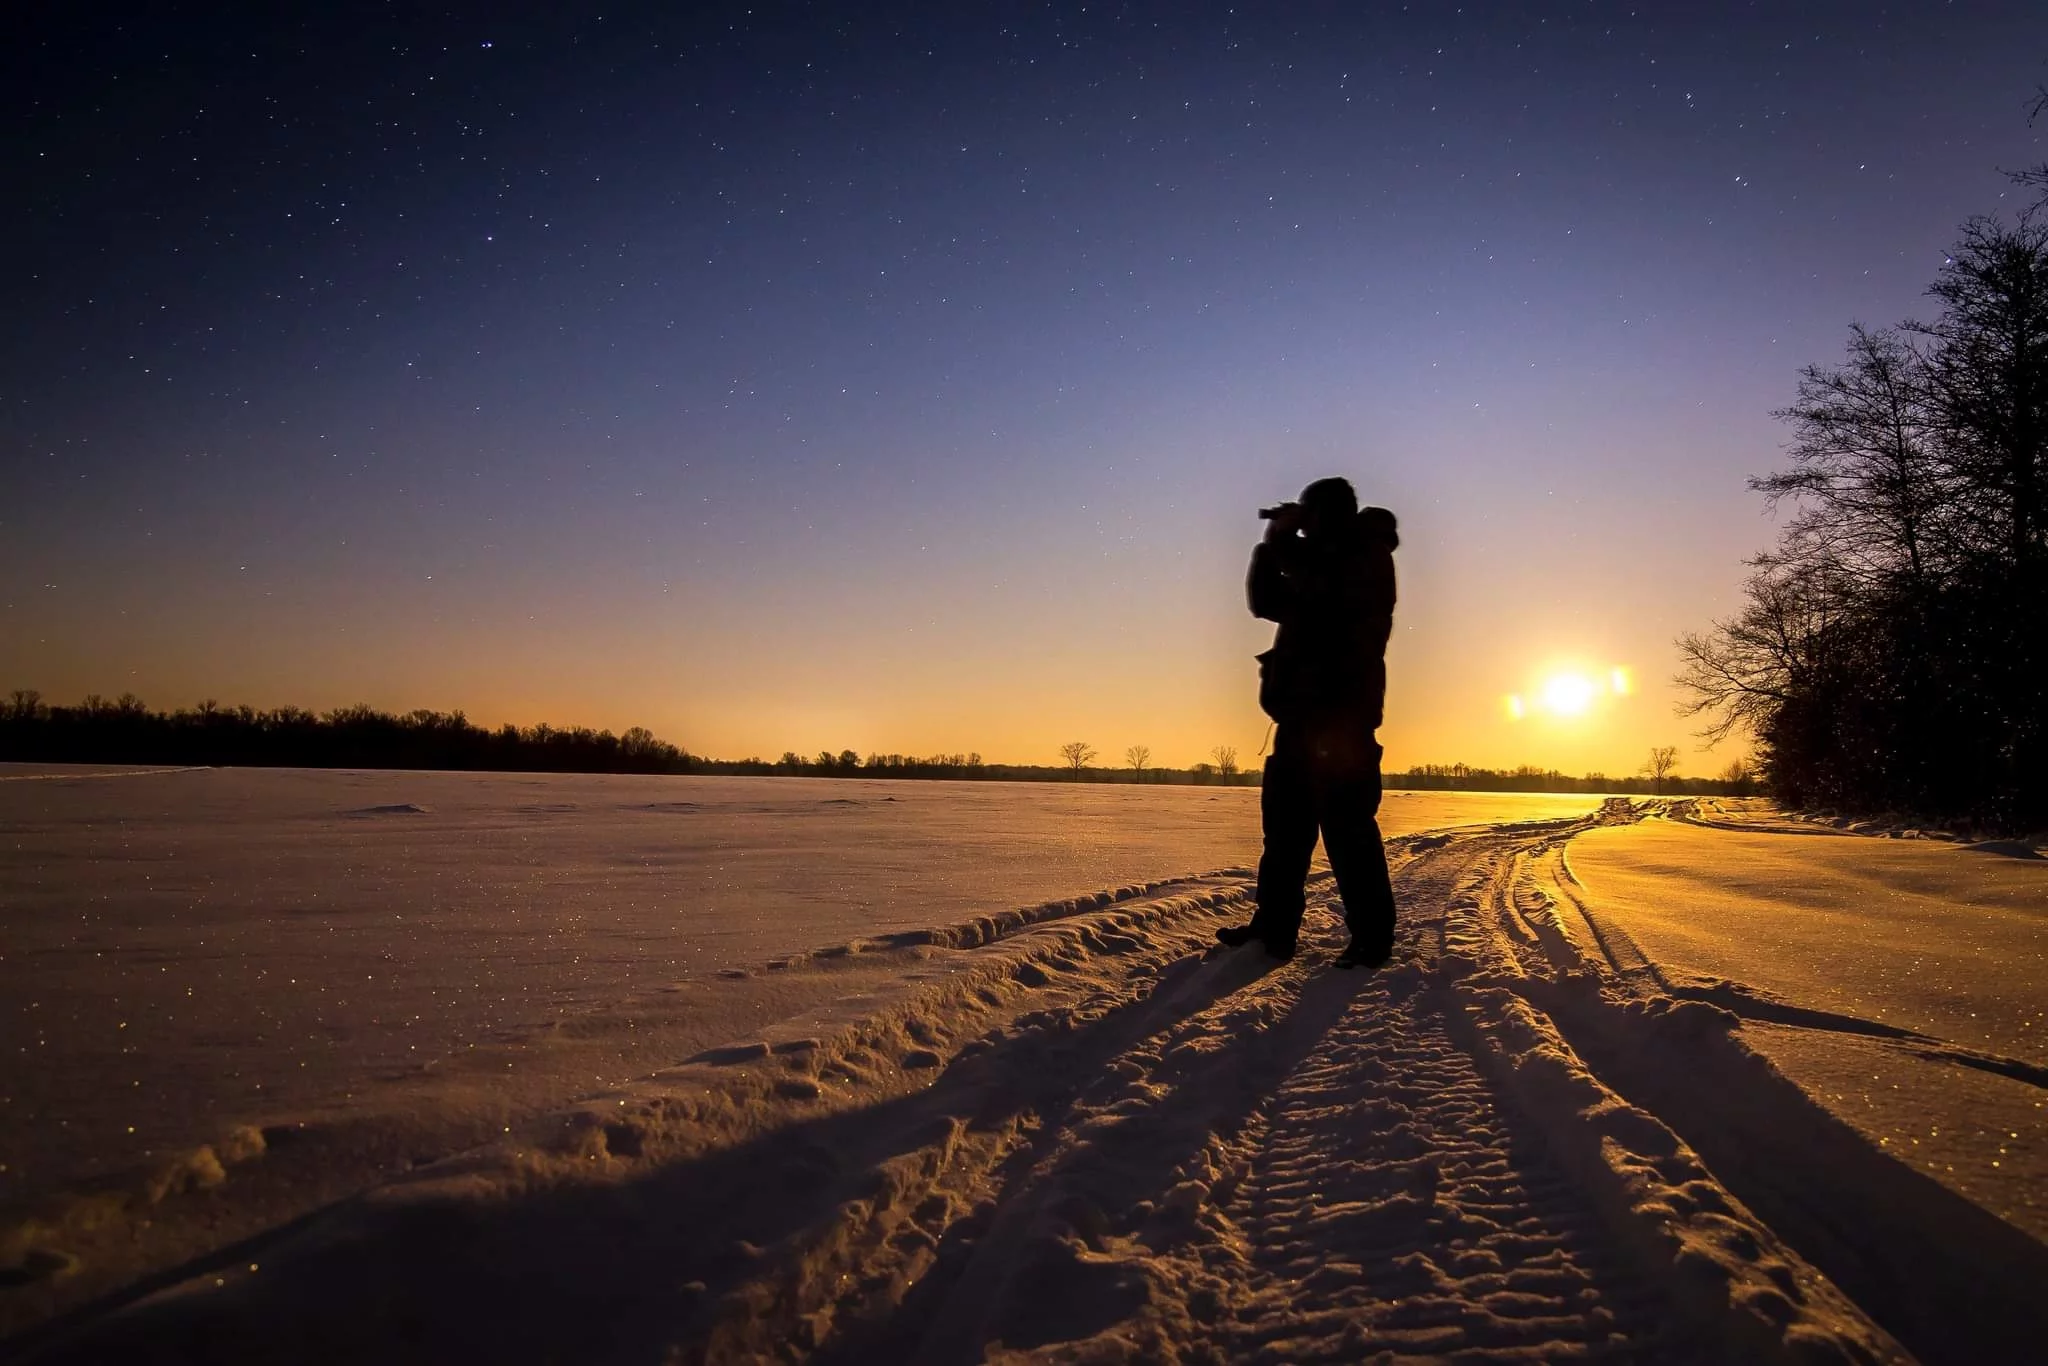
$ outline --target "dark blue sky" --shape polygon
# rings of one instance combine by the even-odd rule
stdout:
[[[1188,763],[1214,743],[1258,744],[1247,657],[1264,641],[1238,590],[1257,507],[1333,471],[1401,514],[1407,537],[1388,738],[1391,758],[1625,768],[1638,747],[1683,738],[1663,688],[1671,636],[1730,604],[1743,557],[1771,537],[1742,478],[1772,467],[1797,366],[1837,355],[1847,324],[1912,314],[1961,218],[2017,205],[1998,170],[2048,159],[2025,107],[2048,70],[2048,19],[2020,5],[1552,6],[936,6],[879,12],[772,5],[418,15],[353,6],[309,19],[195,8],[49,16],[5,57],[8,315],[0,393],[0,688],[141,693],[146,700],[466,707],[478,718],[648,725],[699,750],[967,750],[1030,761],[1075,735]],[[1639,693],[1572,725],[1510,725],[1497,703],[1559,667],[1633,670]]]

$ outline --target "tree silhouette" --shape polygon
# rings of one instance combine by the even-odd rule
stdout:
[[[1125,755],[1126,762],[1132,767],[1137,781],[1142,782],[1146,770],[1149,764],[1151,752],[1146,745],[1134,745],[1127,748]]]
[[[1063,761],[1071,771],[1077,781],[1087,763],[1095,757],[1097,752],[1084,741],[1073,741],[1063,745],[1060,750]]]
[[[1827,655],[1841,635],[1846,615],[1839,595],[1824,574],[1783,564],[1758,569],[1745,584],[1743,608],[1731,619],[1713,623],[1709,632],[1681,634],[1677,642],[1682,666],[1675,681],[1690,697],[1680,705],[1680,714],[1706,718],[1701,735],[1714,745],[1741,728],[1765,735],[1782,709],[1828,672]]]
[[[1926,359],[1898,331],[1852,325],[1848,361],[1837,367],[1808,366],[1801,372],[1795,404],[1772,415],[1792,426],[1791,469],[1749,480],[1773,507],[1788,499],[1797,504],[1776,553],[1764,559],[1821,565],[1865,583],[1901,578],[1918,584],[1935,568],[1949,530],[1942,524],[1953,482],[1937,457],[1935,419],[1928,401],[1931,376]]]
[[[1647,761],[1638,771],[1651,779],[1653,792],[1661,795],[1664,782],[1676,773],[1678,752],[1676,746],[1660,746],[1651,748]]]
[[[442,713],[424,709],[394,715],[360,705],[335,709],[322,716],[291,706],[261,712],[251,706],[225,707],[209,699],[190,710],[154,712],[130,694],[111,702],[94,694],[76,707],[49,707],[36,694],[21,691],[0,704],[0,759],[51,762],[129,762],[136,763],[570,772],[685,773],[702,766],[694,757],[638,726],[619,736],[583,727],[560,729],[543,724],[525,730],[509,724],[490,731],[471,723],[462,712]]]
[[[1929,367],[1934,402],[1950,434],[1947,461],[1965,496],[1965,508],[1988,550],[2000,550],[2016,567],[2036,564],[2047,535],[2048,465],[2048,214],[2029,214],[2012,227],[1988,218],[1972,218],[1929,292],[1945,305],[1937,321],[1915,328],[1935,344]]]
[[[1233,746],[1220,745],[1211,750],[1211,756],[1215,763],[1217,772],[1226,779],[1233,777],[1238,773],[1237,751]]]
[[[1791,468],[1751,482],[1766,498],[1795,505],[1777,548],[1756,557],[1736,615],[1680,639],[1682,710],[1703,718],[1710,741],[1742,729],[1753,737],[1762,774],[1778,801],[1861,810],[1901,810],[2028,830],[2048,818],[2048,202],[2008,219],[1970,219],[1928,292],[1942,306],[1936,318],[1880,332],[1853,327],[1844,364],[1803,370],[1796,403],[1776,415],[1792,425]]]

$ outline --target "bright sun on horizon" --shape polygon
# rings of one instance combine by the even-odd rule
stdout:
[[[1509,719],[1520,721],[1538,713],[1562,720],[1574,720],[1588,716],[1603,702],[1628,696],[1634,691],[1629,669],[1616,666],[1605,670],[1592,670],[1576,667],[1551,669],[1543,674],[1537,686],[1528,693],[1511,694],[1504,700]]]
[[[1569,716],[1582,715],[1589,709],[1596,695],[1596,685],[1582,674],[1566,672],[1553,675],[1544,684],[1542,695],[1544,706],[1555,714]]]

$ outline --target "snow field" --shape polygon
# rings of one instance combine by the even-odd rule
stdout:
[[[1101,906],[1217,856],[1257,851],[1255,789],[275,770],[29,770],[15,766],[0,785],[0,1053],[14,1060],[0,1089],[0,1334],[14,1331],[556,1114],[573,1101],[815,1010],[858,1011],[941,969],[891,946],[981,942],[1027,921]],[[1588,809],[1587,798],[1389,793],[1388,829]]]
[[[523,1115],[662,1065],[807,1003],[813,980],[765,982],[763,962],[1057,900],[1083,889],[1154,880],[1257,857],[1257,790],[1151,786],[269,770],[190,770],[100,774],[17,769],[0,780],[0,1056],[14,1060],[0,1093],[0,1227],[24,1200],[143,1175],[240,1126],[351,1127],[376,1142],[366,1116],[386,1112],[418,1149],[445,1089],[449,1133],[464,1146]],[[1389,830],[1590,808],[1589,798],[1389,794]]]
[[[1739,1016],[1749,1045],[1882,1148],[2039,1240],[2048,1240],[2048,991],[2048,862],[1949,842],[1856,837],[1798,838],[1711,826],[1680,804],[1669,819],[1593,831],[1572,841],[1549,885],[1561,902],[1584,915],[1642,993],[1708,1002]]]
[[[1500,923],[1554,917],[1576,947],[1556,957],[1560,971],[1533,975],[1518,991],[1537,1004],[1605,1083],[1670,1125],[1763,1221],[1927,1363],[2029,1359],[2048,1338],[2048,1318],[2036,1288],[2048,1281],[2048,1250],[2008,1208],[1999,1218],[1980,1196],[1934,1178],[1829,1094],[1804,1088],[1800,1071],[1786,1069],[1780,1034],[1791,1024],[1801,1035],[1837,1040],[1843,1026],[1867,1023],[1799,1006],[1758,988],[1724,979],[1694,979],[1646,956],[1632,931],[1646,928],[1573,873],[1588,842],[1641,832],[1652,850],[1668,826],[1656,818],[1630,827],[1606,824],[1569,841],[1522,852],[1511,895],[1492,899]],[[1988,1079],[1981,1054],[1911,1035],[1914,1049],[1966,1084]],[[1940,1106],[1944,1124],[1966,1121],[1972,1096],[1951,1088]],[[1790,897],[1775,904],[1778,916],[1795,920],[1808,906]],[[1666,803],[1657,815],[1687,821],[1691,803]],[[1683,884],[1673,883],[1664,909],[1686,905]],[[1691,917],[1711,924],[1713,906],[1699,905]],[[1889,847],[1859,839],[1865,858]],[[1954,851],[1931,845],[1919,855],[1937,859]],[[2040,1174],[2021,1177],[2039,1200]],[[1827,976],[1814,972],[1809,988],[1825,987]],[[1790,971],[1783,962],[1769,961],[1768,971]]]
[[[1375,975],[1327,971],[1339,940],[1320,884],[1306,953],[1287,965],[1208,947],[1213,927],[1244,912],[1243,870],[1155,887],[970,934],[881,947],[931,974],[767,1028],[337,1207],[251,1253],[254,1271],[224,1257],[181,1286],[43,1338],[50,1359],[543,1360],[1327,1360],[1892,1362],[2005,1360],[2048,1337],[2025,1248],[1970,1239],[1996,1221],[1894,1159],[1783,1080],[1720,1007],[1655,991],[1609,956],[1557,883],[1565,840],[1636,813],[1612,809],[1591,821],[1509,825],[1391,841],[1404,914],[1400,966]],[[1975,1283],[1965,1312],[1942,1312],[1942,1295]]]

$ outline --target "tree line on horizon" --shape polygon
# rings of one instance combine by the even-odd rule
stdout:
[[[1256,780],[1237,771],[1234,748],[1218,747],[1221,762],[1176,769],[1145,763],[1130,771],[1091,768],[1067,755],[1059,766],[986,763],[979,753],[916,755],[824,751],[809,759],[790,750],[774,761],[758,756],[723,761],[696,754],[636,726],[620,734],[579,726],[480,727],[459,711],[389,713],[361,704],[319,712],[297,707],[224,706],[209,699],[190,709],[152,710],[131,693],[111,700],[94,693],[75,706],[49,705],[36,690],[16,690],[0,703],[0,761],[15,762],[668,774],[699,774],[1023,781],[1150,782],[1232,785]]]
[[[75,706],[51,706],[34,690],[17,690],[0,702],[0,762],[111,764],[831,777],[1257,786],[1260,774],[1240,768],[1234,746],[1216,746],[1208,760],[1183,768],[1154,766],[1149,746],[1129,746],[1123,767],[1093,767],[1097,752],[1083,741],[1063,746],[1059,765],[988,764],[978,753],[915,755],[842,751],[722,760],[696,755],[637,726],[622,732],[550,725],[481,727],[459,711],[387,713],[362,704],[318,713],[302,708],[227,707],[212,701],[173,711],[152,710],[130,693],[111,700],[92,694]],[[1647,776],[1566,775],[1555,769],[1424,765],[1384,777],[1386,787],[1432,790],[1593,793],[1640,792],[1746,794],[1756,787],[1740,761],[1718,779]]]
[[[1611,775],[1597,771],[1574,776],[1555,769],[1526,765],[1502,769],[1453,764],[1424,764],[1384,774],[1382,786],[1389,789],[1685,796],[1752,796],[1763,790],[1754,765],[1741,757],[1726,764],[1718,776],[1682,776],[1677,773],[1676,747],[1653,747],[1649,761],[1631,775]]]
[[[1768,503],[1791,508],[1776,547],[1753,558],[1737,613],[1678,639],[1686,712],[1704,719],[1707,740],[1748,732],[1770,793],[1782,803],[1864,813],[1895,812],[2024,831],[2048,827],[2048,195],[2012,218],[1971,218],[1927,291],[1939,308],[1933,319],[1880,328],[1852,325],[1845,360],[1801,370],[1793,404],[1773,415],[1789,425],[1789,468],[1749,481]],[[2048,191],[2048,165],[2015,178]]]
[[[697,771],[698,757],[638,726],[619,734],[582,727],[504,725],[494,730],[471,723],[461,711],[446,713],[423,709],[395,715],[360,704],[319,713],[292,706],[264,709],[205,701],[190,709],[152,710],[131,693],[110,700],[94,693],[75,706],[49,706],[34,690],[15,690],[0,706],[0,759],[19,762],[160,764],[164,765],[481,770],[560,772],[676,773]]]
[[[979,753],[916,755],[824,751],[810,758],[789,750],[773,761],[759,756],[725,760],[698,755],[636,726],[620,734],[578,726],[480,727],[459,711],[389,713],[361,704],[320,713],[297,707],[224,706],[210,699],[191,709],[153,710],[131,693],[111,700],[94,693],[75,706],[49,705],[35,690],[16,690],[0,704],[0,761],[17,762],[673,774],[993,780],[1241,784],[1255,780],[1237,771],[1234,748],[1217,747],[1217,763],[1199,763],[1184,769],[1151,766],[1149,748],[1133,747],[1140,761],[1129,771],[1087,767],[1095,752],[1088,748],[1080,763],[1068,752],[1057,766],[987,763]]]

